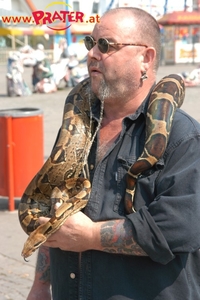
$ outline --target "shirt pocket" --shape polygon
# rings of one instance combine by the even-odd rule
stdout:
[[[161,160],[151,168],[144,172],[139,176],[137,180],[134,201],[134,207],[136,211],[140,209],[144,205],[148,206],[153,201],[155,197],[156,183],[156,179],[159,173],[163,166],[163,161]],[[128,158],[120,156],[117,160],[117,173],[116,171],[117,190],[116,197],[114,205],[114,211],[119,213],[121,215],[126,215],[124,204],[124,199],[126,187],[126,181],[127,171],[136,160],[136,156],[128,157]]]

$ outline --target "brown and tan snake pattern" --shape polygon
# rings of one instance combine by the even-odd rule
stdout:
[[[135,211],[134,206],[134,201],[135,189],[138,176],[143,172],[151,168],[163,155],[166,148],[169,136],[174,115],[176,108],[181,106],[183,102],[185,95],[185,87],[183,79],[178,75],[172,74],[165,77],[160,81],[156,85],[150,97],[146,119],[146,132],[145,143],[144,148],[142,153],[135,163],[129,168],[127,175],[127,181],[125,199],[125,207],[127,212],[131,213]]]
[[[58,140],[49,158],[27,187],[21,199],[18,212],[20,224],[24,230],[29,236],[22,251],[22,257],[27,258],[42,245],[51,234],[58,230],[69,216],[79,211],[86,206],[90,193],[91,185],[89,180],[80,176],[87,165],[87,160],[90,149],[95,136],[100,127],[101,121],[95,131],[92,128],[91,105],[87,95],[87,91],[90,79],[86,79],[75,88],[69,95],[64,109],[62,125]],[[154,165],[163,154],[165,149],[171,126],[172,121],[176,106],[180,106],[183,100],[184,90],[184,83],[180,76],[176,75],[171,75],[162,79],[156,86],[152,93],[149,104],[146,125],[146,141],[143,154],[129,170],[127,177],[127,188],[125,198],[125,206],[128,213],[132,212],[132,208],[134,197],[134,193],[137,177],[140,173]],[[41,216],[50,217],[50,220],[45,224],[40,225],[37,219]],[[54,208],[56,203],[62,204],[55,211]],[[102,105],[100,121],[102,119],[103,105]]]

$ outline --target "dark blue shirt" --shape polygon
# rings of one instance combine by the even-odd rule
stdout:
[[[123,126],[121,134],[102,160],[96,166],[96,150],[98,142],[98,137],[94,142],[88,159],[92,184],[92,190],[90,199],[84,211],[93,221],[127,218],[131,221],[134,231],[134,238],[148,255],[148,257],[142,257],[107,253],[93,250],[80,253],[66,252],[59,249],[51,249],[51,277],[54,300],[105,300],[116,295],[121,295],[134,300],[196,300],[200,298],[200,231],[200,124],[178,108],[176,112],[167,148],[163,158],[152,168],[140,176],[137,183],[135,199],[136,212],[126,216],[124,208],[124,197],[126,185],[125,178],[128,169],[140,155],[144,147],[145,131],[146,99],[136,113],[127,117],[123,121]],[[93,108],[93,118],[98,120],[99,111],[98,102]]]

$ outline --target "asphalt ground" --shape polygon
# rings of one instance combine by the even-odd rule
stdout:
[[[8,198],[0,196],[0,300],[25,300],[29,291],[34,277],[35,265],[37,253],[33,254],[30,258],[28,262],[25,262],[21,256],[21,251],[24,243],[27,237],[21,228],[18,219],[17,210],[17,206],[19,199],[16,199],[15,211],[8,211]],[[44,121],[43,127],[44,133],[44,161],[48,158],[55,140],[59,128],[61,124],[64,104],[66,97],[70,90],[70,88],[66,88],[55,93],[51,94],[34,94],[24,97],[7,97],[6,82],[6,65],[0,65],[0,110],[4,109],[23,108],[37,108],[43,111]],[[186,89],[186,96],[182,108],[200,122],[200,87],[191,87]],[[172,73],[191,72],[196,66],[193,64],[183,64],[177,65],[161,66],[158,73],[157,80],[158,80],[167,75]],[[26,68],[24,74],[24,78],[29,87],[31,88],[31,75],[32,71],[30,68]]]

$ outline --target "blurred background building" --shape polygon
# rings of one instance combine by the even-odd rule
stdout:
[[[85,1],[81,0],[77,1],[69,0],[65,0],[59,4],[55,4],[56,2],[49,0],[0,0],[0,61],[5,53],[10,49],[17,49],[25,45],[29,45],[34,48],[38,43],[42,43],[47,50],[54,56],[53,52],[57,49],[59,42],[63,37],[67,39],[68,46],[72,52],[76,52],[79,58],[84,56],[86,52],[83,46],[83,37],[91,32],[94,25],[97,20],[96,16],[100,16],[107,10],[120,6],[135,6],[146,10],[156,18],[160,24],[163,48],[162,55],[162,63],[166,64],[187,62],[200,63],[200,0],[180,0],[176,1],[172,0],[89,0]],[[75,22],[68,24],[63,22],[57,18],[53,25],[57,30],[50,29],[48,25],[53,24],[46,24],[36,25],[32,22],[25,22],[24,19],[13,19],[13,17],[31,17],[33,12],[38,10],[52,12],[64,10],[84,12],[84,20],[89,20],[93,16],[93,22]],[[5,21],[5,16],[10,17],[10,22]],[[67,30],[63,30],[67,25],[71,25]]]

